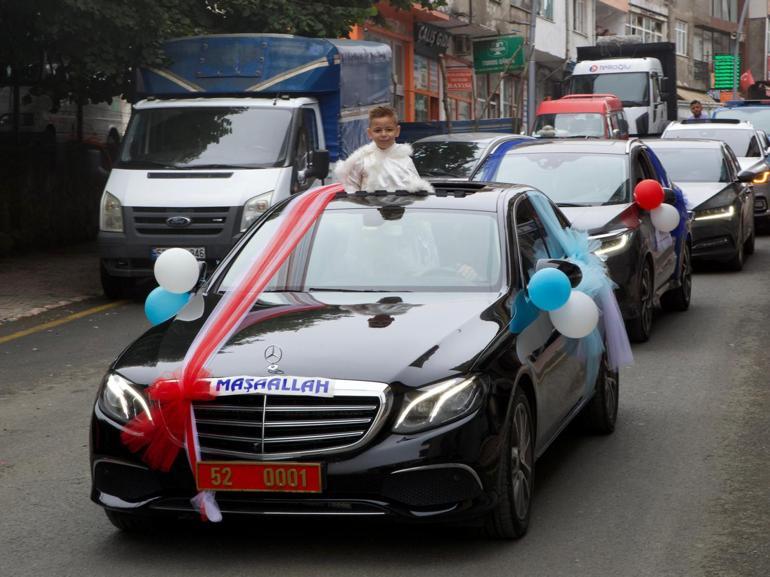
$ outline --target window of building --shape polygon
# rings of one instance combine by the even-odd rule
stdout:
[[[675,31],[676,53],[680,55],[687,56],[688,54],[688,23],[677,19],[676,24]]]
[[[437,61],[415,53],[413,63],[414,70],[415,110],[415,121],[421,121],[438,120],[439,116],[439,65]]]
[[[626,25],[626,33],[629,35],[634,35],[639,37],[644,43],[653,42],[663,42],[666,35],[665,21],[638,13],[629,13]]]
[[[553,9],[554,0],[540,0],[539,4],[538,15],[539,16],[550,20],[554,20]]]
[[[716,18],[732,22],[737,22],[738,18],[738,11],[737,0],[711,0],[711,15]]]
[[[573,29],[577,32],[583,34],[587,34],[587,17],[586,0],[574,0],[573,17]]]

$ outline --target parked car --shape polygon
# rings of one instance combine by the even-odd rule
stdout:
[[[735,154],[742,169],[754,170],[760,162],[767,158],[768,151],[765,136],[755,127],[751,123],[735,119],[723,118],[702,120],[687,120],[670,123],[660,138],[667,139],[713,139],[722,141],[728,144]],[[766,167],[765,172],[760,173],[754,181],[755,202],[754,207],[754,217],[758,229],[767,230],[770,226],[770,167]]]
[[[268,286],[240,328],[206,367],[219,384],[244,374],[260,378],[286,380],[300,374],[323,380],[333,397],[261,389],[194,403],[194,416],[202,461],[226,461],[221,466],[291,466],[284,485],[268,492],[217,491],[217,500],[225,517],[241,515],[385,515],[413,521],[454,520],[483,517],[491,535],[511,538],[526,532],[534,489],[534,463],[557,436],[579,414],[598,432],[612,433],[617,413],[619,375],[602,359],[595,384],[586,382],[586,360],[575,352],[574,341],[549,330],[536,350],[518,357],[516,336],[509,329],[512,300],[525,288],[537,254],[550,250],[531,187],[467,183],[436,184],[438,194],[338,194]],[[147,409],[146,386],[177,367],[224,291],[231,287],[275,229],[290,199],[271,207],[245,235],[198,293],[205,303],[198,319],[173,319],[152,328],[122,352],[112,364],[96,397],[91,428],[92,499],[105,508],[109,518],[118,528],[138,531],[158,517],[196,517],[189,500],[197,490],[187,461],[181,454],[168,474],[151,470],[120,442],[126,421]],[[320,483],[300,485],[306,468],[320,474]],[[570,275],[578,268],[564,260],[550,260]],[[562,225],[568,220],[554,208]]]
[[[412,145],[414,151],[413,158],[414,164],[421,176],[429,180],[445,180],[449,179],[466,180],[490,150],[503,143],[512,146],[531,140],[528,136],[505,133],[474,132],[443,135],[436,135],[417,140]]]
[[[613,94],[573,94],[554,100],[545,100],[538,106],[533,136],[545,138],[591,138],[628,139],[629,135],[628,123],[621,100]]]
[[[754,194],[751,182],[757,175],[749,171],[742,171],[736,157],[729,145],[716,140],[647,140],[647,145],[654,150],[666,169],[668,176],[683,190],[689,210],[694,212],[692,231],[692,261],[724,261],[732,270],[742,270],[745,256],[754,253],[755,231],[753,214]]]
[[[663,167],[652,151],[641,140],[633,139],[628,141],[598,140],[593,141],[557,140],[523,144],[501,156],[491,154],[471,178],[510,183],[526,183],[542,191],[559,206],[576,227],[586,230],[603,245],[596,253],[606,257],[611,276],[617,286],[616,295],[632,341],[641,342],[648,340],[652,329],[654,308],[658,304],[670,310],[686,310],[689,306],[691,290],[690,236],[688,220],[676,236],[656,231],[652,223],[650,213],[640,208],[633,200],[633,187],[643,179],[656,179],[667,192],[667,202],[674,203],[676,195]],[[686,215],[683,200],[678,209]]]

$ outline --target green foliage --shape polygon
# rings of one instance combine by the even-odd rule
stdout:
[[[308,0],[0,0],[0,67],[10,66],[20,83],[29,84],[28,78],[42,78],[42,88],[57,98],[70,96],[82,102],[90,99],[95,102],[109,100],[113,95],[128,93],[136,66],[163,64],[160,44],[166,39],[196,34],[273,32],[316,37],[345,37],[353,25],[378,16],[373,0],[312,1]],[[414,3],[429,9],[445,4],[445,0],[420,0]],[[390,4],[399,9],[409,9],[412,3],[407,0],[390,0]],[[9,83],[4,71],[0,75],[0,82]]]

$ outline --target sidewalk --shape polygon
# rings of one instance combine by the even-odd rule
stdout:
[[[0,259],[0,324],[41,313],[47,310],[95,297],[104,298],[100,282],[96,241],[89,243],[55,248],[42,252],[36,252]]]

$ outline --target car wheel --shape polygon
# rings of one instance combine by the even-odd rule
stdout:
[[[742,238],[742,228],[739,232],[736,243],[737,247],[734,256],[727,262],[727,266],[729,270],[736,271],[741,271],[743,267],[745,258],[744,253],[744,243],[738,240]]]
[[[629,337],[632,342],[645,342],[649,339],[652,326],[654,310],[654,293],[652,268],[649,261],[645,260],[639,279],[639,285],[638,292],[639,296],[638,313],[636,317],[627,323],[627,328]]]
[[[103,264],[100,267],[100,274],[103,291],[106,297],[110,299],[120,299],[125,297],[135,285],[133,279],[127,278],[117,277],[109,274]]]
[[[584,408],[581,415],[583,424],[587,430],[597,434],[608,435],[614,431],[617,419],[619,400],[619,373],[615,370],[611,370],[605,353],[602,359],[596,385],[594,397]]]
[[[674,311],[686,311],[689,307],[691,298],[692,282],[692,264],[689,245],[685,243],[684,252],[682,253],[680,279],[680,286],[663,294],[661,298],[661,304],[664,309]]]
[[[160,525],[152,517],[139,515],[120,511],[105,509],[105,513],[109,521],[119,530],[129,533],[147,533]]]
[[[486,524],[487,533],[492,537],[500,539],[515,539],[525,535],[529,523],[534,484],[534,432],[531,408],[527,396],[520,388],[515,393],[511,414],[512,416],[507,439],[499,467],[496,491],[498,499],[495,509],[490,512]]]
[[[750,255],[754,254],[755,250],[755,241],[756,233],[755,228],[752,228],[750,235],[745,242],[744,247],[744,252],[746,255]]]

